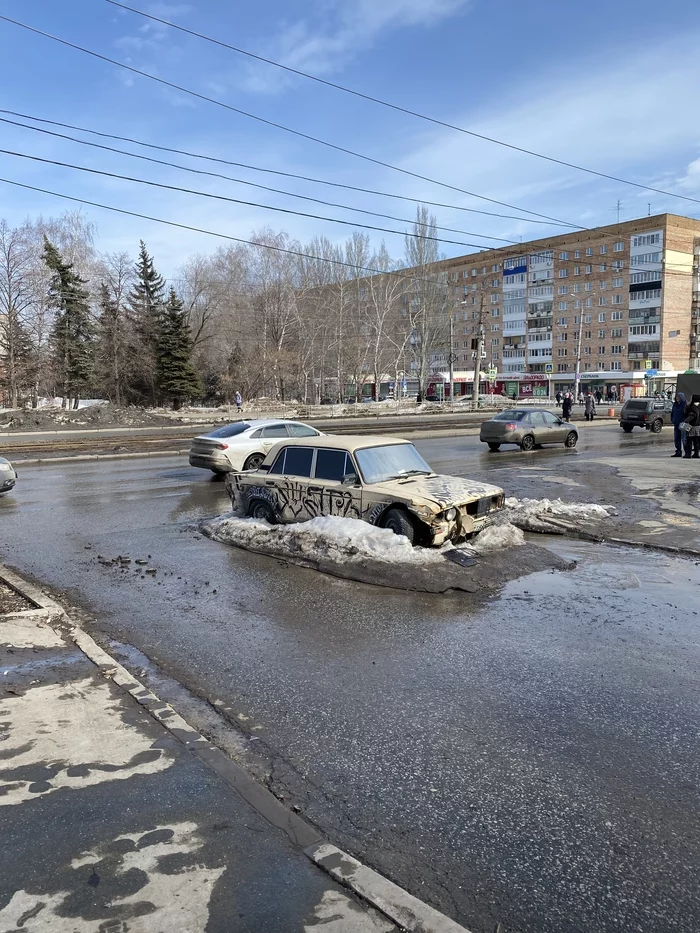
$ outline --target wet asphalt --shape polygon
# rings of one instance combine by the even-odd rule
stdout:
[[[351,584],[211,542],[195,532],[194,521],[228,508],[223,485],[178,459],[27,466],[14,493],[0,500],[0,560],[47,583],[93,614],[95,637],[136,646],[163,670],[202,696],[225,704],[271,767],[270,787],[297,806],[335,842],[478,933],[546,933],[634,931],[696,931],[700,928],[698,758],[700,566],[657,554],[554,540],[552,546],[580,563],[572,573],[541,573],[507,585],[497,599],[468,615],[457,597],[421,596]],[[624,502],[630,492],[613,472],[587,463],[603,451],[618,456],[670,453],[668,436],[622,435],[614,425],[587,430],[579,451],[486,454],[475,438],[427,440],[418,444],[434,468],[498,482],[514,495],[558,495],[575,501]],[[99,565],[97,555],[132,557],[125,569]],[[145,558],[157,573],[148,576],[132,561]],[[654,504],[643,501],[634,506],[650,516]]]

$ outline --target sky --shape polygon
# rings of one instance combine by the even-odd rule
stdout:
[[[4,117],[237,179],[214,178],[97,149],[0,122],[1,149],[273,207],[348,221],[347,225],[95,175],[0,153],[0,178],[243,239],[268,227],[306,243],[317,235],[342,243],[362,223],[391,229],[390,233],[369,231],[375,247],[384,239],[390,254],[400,260],[416,204],[258,171],[275,170],[447,205],[432,208],[442,229],[441,254],[451,256],[567,231],[526,211],[584,228],[613,222],[623,220],[667,211],[700,218],[700,123],[697,119],[697,89],[700,85],[700,7],[695,0],[590,0],[585,4],[500,0],[201,0],[162,2],[131,0],[130,5],[232,45],[429,116],[505,142],[698,201],[659,194],[557,165],[349,95],[117,8],[105,0],[3,0],[1,14],[251,114],[387,164],[380,165],[293,134],[128,71],[0,20],[0,108],[250,166],[222,165],[109,140],[0,113]],[[164,275],[173,277],[192,254],[214,252],[225,240],[84,205],[83,214],[97,226],[99,250],[135,252],[143,238]],[[38,215],[54,216],[80,205],[0,182],[0,216],[13,225]],[[284,190],[282,195],[246,185],[243,180]],[[352,207],[390,215],[394,220],[359,214]],[[294,193],[334,203],[326,206],[294,198]],[[459,208],[517,217],[489,216]]]

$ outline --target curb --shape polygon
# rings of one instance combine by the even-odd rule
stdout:
[[[306,857],[337,881],[409,933],[470,933],[467,929],[425,903],[336,847],[326,842],[315,828],[282,804],[273,794],[192,727],[174,709],[146,687],[109,654],[88,634],[68,617],[64,609],[37,587],[0,564],[0,580],[38,607],[24,615],[40,614],[71,625],[69,635],[79,649],[100,669],[101,673],[130,695],[193,754],[208,766],[270,823],[285,832],[291,842],[301,848]]]
[[[189,448],[175,450],[135,452],[116,454],[78,454],[70,456],[48,457],[48,456],[32,459],[12,459],[13,464],[32,465],[73,462],[77,461],[120,460],[165,456],[184,455],[189,453]]]

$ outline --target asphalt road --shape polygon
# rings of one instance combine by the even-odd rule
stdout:
[[[469,616],[458,599],[379,590],[330,578],[211,542],[195,533],[192,522],[228,508],[222,485],[178,459],[27,466],[13,495],[0,499],[0,559],[50,584],[94,613],[93,635],[135,646],[167,672],[202,696],[225,705],[272,768],[270,786],[320,826],[328,837],[478,933],[537,933],[696,932],[700,925],[697,722],[699,657],[697,598],[700,570],[694,563],[634,551],[556,542],[552,545],[581,561],[572,573],[535,575],[507,585],[500,597]],[[516,495],[561,495],[572,500],[624,503],[631,487],[599,458],[667,457],[670,436],[624,435],[612,425],[583,426],[581,450],[486,454],[475,438],[435,439],[418,444],[435,468],[496,481]],[[97,554],[149,559],[156,575],[99,566]],[[649,520],[656,514],[653,501],[635,501],[636,516]]]

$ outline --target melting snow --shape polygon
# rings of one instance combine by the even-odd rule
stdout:
[[[512,546],[525,545],[525,537],[522,530],[506,520],[501,524],[490,526],[479,533],[474,542],[473,549],[479,554],[486,554]]]
[[[549,515],[564,518],[591,520],[608,518],[614,512],[613,508],[591,503],[566,503],[559,499],[519,499],[511,497],[505,499],[506,508],[513,511],[517,514],[536,517],[541,517]]]

